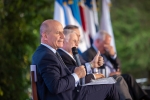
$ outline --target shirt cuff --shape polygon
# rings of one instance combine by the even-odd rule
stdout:
[[[117,54],[113,55],[115,56],[111,56],[112,59],[116,59],[117,58]]]
[[[87,69],[87,74],[91,74],[92,72],[92,71],[90,63],[85,63],[86,71]]]
[[[74,74],[70,74],[74,77],[75,81],[75,86],[76,88],[79,82],[79,78],[76,73],[72,73]]]
[[[94,79],[96,79],[96,77],[93,73]]]

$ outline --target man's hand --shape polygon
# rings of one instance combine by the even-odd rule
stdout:
[[[114,56],[115,54],[114,48],[110,45],[106,44],[104,44],[104,47],[106,51],[111,55],[109,56]]]
[[[95,78],[95,79],[104,78],[105,76],[104,75],[99,73],[100,74],[94,74]]]
[[[90,63],[92,68],[96,68],[102,66],[104,62],[103,58],[104,57],[100,56],[100,51],[98,51],[98,52],[94,58]]]
[[[75,68],[74,73],[76,73],[77,74],[79,78],[81,78],[85,77],[86,73],[85,67],[82,65],[80,66]]]
[[[109,77],[110,76],[117,75],[121,75],[120,69],[116,69],[118,70],[115,72],[110,73]]]

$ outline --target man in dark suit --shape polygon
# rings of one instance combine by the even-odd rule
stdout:
[[[64,40],[64,46],[61,48],[57,50],[60,55],[62,58],[64,62],[70,70],[72,72],[74,72],[74,70],[77,66],[77,64],[73,56],[72,51],[72,47],[76,47],[77,49],[78,45],[78,38],[76,32],[72,31],[73,30],[64,29],[64,33],[66,38]],[[97,73],[93,74],[91,70],[87,70],[86,72],[88,73],[85,78],[85,83],[89,83],[91,80],[92,79],[96,79],[103,78],[104,76],[104,75],[99,73],[99,74]],[[90,67],[90,68],[85,68],[87,69],[91,69],[91,68],[90,64],[91,66],[92,64],[94,68],[95,64],[94,66],[95,59],[94,59],[90,62],[86,63],[84,59],[79,55],[79,58],[83,66],[84,64],[86,67]],[[99,56],[100,55],[98,52],[96,56]],[[96,58],[95,56],[94,58]]]
[[[75,69],[73,73],[68,69],[62,60],[60,56],[56,51],[59,48],[63,47],[64,37],[62,24],[55,20],[46,20],[41,24],[40,29],[41,40],[41,44],[37,49],[33,55],[32,58],[32,64],[36,65],[37,67],[37,80],[38,78],[37,85],[37,91],[39,99],[40,100],[105,100],[119,100],[118,93],[115,88],[114,85],[109,85],[83,86],[77,86],[79,79],[85,77],[86,74],[85,67],[82,65],[76,68]],[[98,57],[95,59],[97,59],[95,63],[97,66],[101,65]]]
[[[144,92],[138,84],[137,84],[135,80],[131,75],[127,74],[121,74],[120,67],[120,65],[116,54],[113,47],[110,45],[111,37],[107,32],[103,31],[102,31],[98,33],[97,34],[95,37],[93,45],[87,50],[82,54],[82,57],[87,61],[91,61],[96,54],[98,50],[99,51],[100,51],[104,59],[104,66],[106,69],[106,74],[107,78],[109,76],[115,76],[113,75],[122,76],[124,78],[129,88],[130,95],[132,96],[133,100],[142,100],[142,99],[146,100],[150,100],[150,99],[147,95],[145,91]]]
[[[78,42],[80,39],[80,32],[77,26],[73,25],[68,25],[64,28],[64,32],[66,39],[64,40],[64,44],[63,48],[58,49],[58,51],[60,54],[63,60],[69,69],[71,69],[72,72],[74,68],[77,67],[76,63],[73,56],[71,48],[74,47],[78,47],[78,43],[79,42],[75,43],[71,41],[77,41],[77,39],[74,33],[76,33],[76,34],[78,38]],[[117,88],[119,92],[120,98],[120,100],[132,100],[132,99],[129,93],[128,87],[125,81],[122,76],[114,76],[115,80],[116,78],[117,83],[115,85]],[[93,74],[92,71],[93,68],[91,67],[92,69],[86,72],[90,73],[85,77],[85,80],[91,79],[89,78],[93,75],[95,79],[102,78],[98,76],[102,74],[99,73]],[[88,63],[90,63],[94,61],[94,59],[93,59],[89,62],[86,63],[83,59],[83,58],[79,56],[82,64],[86,64],[84,65],[88,67]],[[95,54],[98,55],[100,54]],[[93,58],[95,58],[94,56]]]

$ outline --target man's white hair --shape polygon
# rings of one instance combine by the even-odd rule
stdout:
[[[102,30],[98,32],[94,37],[94,41],[98,39],[102,40],[103,42],[105,39],[106,35],[109,35],[106,31]]]
[[[70,38],[70,34],[75,33],[75,31],[70,29],[64,29],[65,41],[67,41],[68,42]]]

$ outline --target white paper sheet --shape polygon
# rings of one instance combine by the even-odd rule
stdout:
[[[81,86],[93,85],[106,84],[115,84],[116,82],[116,81],[113,77],[109,77],[107,78],[103,78],[95,80],[91,80],[91,82],[83,85]]]

